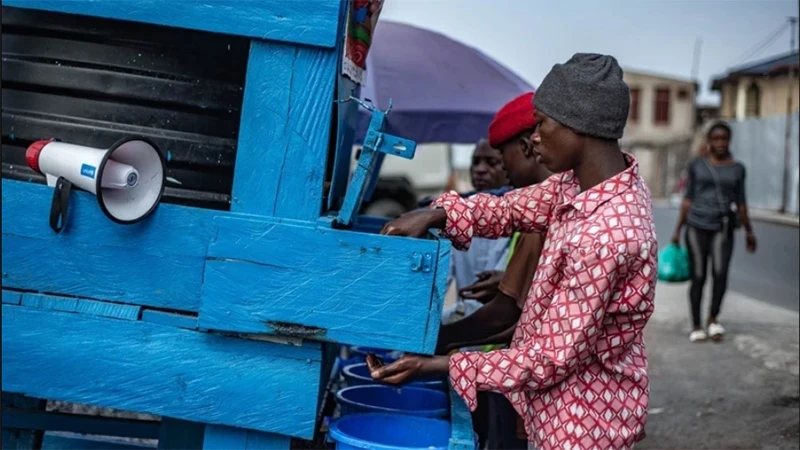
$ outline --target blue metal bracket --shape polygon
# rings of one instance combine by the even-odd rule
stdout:
[[[363,101],[352,97],[340,102],[354,101],[372,113],[370,122],[359,157],[342,205],[334,222],[337,226],[347,226],[351,225],[363,202],[365,193],[370,182],[372,173],[375,169],[378,162],[384,154],[393,155],[409,159],[413,159],[416,149],[416,142],[382,132],[386,117],[391,110],[392,104],[389,100],[389,108],[384,112],[375,108],[369,100]]]

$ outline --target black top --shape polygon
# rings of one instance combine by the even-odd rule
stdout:
[[[692,201],[692,205],[687,217],[687,223],[696,228],[707,230],[718,230],[722,228],[722,216],[730,212],[732,204],[741,205],[746,205],[745,190],[745,167],[737,161],[732,164],[714,166],[704,158],[697,158],[689,162],[687,169],[687,185],[684,197]],[[719,185],[719,194],[713,176],[712,169],[716,175]]]

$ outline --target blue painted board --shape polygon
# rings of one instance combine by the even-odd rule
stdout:
[[[2,387],[3,391],[84,404],[140,412],[198,422],[241,427],[304,438],[313,436],[320,376],[320,346],[310,343],[295,347],[214,335],[138,321],[127,321],[5,304],[2,310]]]
[[[229,427],[209,425],[205,429],[205,434],[203,446],[203,450],[227,450],[234,449],[241,450],[290,449],[291,438],[287,436]]]
[[[437,262],[435,265],[435,273],[431,297],[431,309],[439,312],[443,311],[449,280],[451,245],[450,241],[443,239],[439,239]],[[430,316],[427,324],[426,343],[426,348],[435,347],[437,342],[441,320],[441,314],[437,316]],[[435,230],[431,233],[437,233]]]
[[[298,47],[272,42],[252,42],[246,78],[232,192],[231,211],[306,220],[317,220],[322,208],[323,183],[334,99],[333,85],[337,74],[337,53],[332,49]]]
[[[2,422],[4,427],[34,430],[57,431],[65,431],[84,434],[146,439],[158,439],[160,422],[150,420],[139,420],[65,413],[40,411],[29,411],[17,409],[4,409],[2,413]]]
[[[429,336],[429,320],[438,321],[441,313],[441,299],[432,300],[436,261],[439,251],[439,241],[366,234],[326,228],[231,218],[218,218],[218,236],[209,248],[198,325],[202,328],[243,333],[267,333],[282,332],[270,322],[280,322],[317,328],[316,332],[298,337],[430,354],[435,348],[436,332]]]
[[[259,39],[289,42],[331,48],[335,47],[340,8],[340,2],[328,0],[302,0],[298,1],[266,0],[172,0],[166,1],[150,0],[5,0],[2,5],[7,6],[51,11],[146,23],[236,35]]]
[[[141,320],[147,322],[163,325],[193,330],[197,328],[197,315],[181,314],[149,309],[146,309],[142,311]]]
[[[472,417],[465,402],[452,388],[449,389],[450,405],[451,437],[449,443],[448,450],[474,450],[476,445],[472,422]]]
[[[18,292],[3,290],[2,293],[2,303],[7,304],[20,305],[22,297],[22,293]]]
[[[134,305],[118,304],[114,303],[85,299],[61,297],[57,296],[28,293],[23,294],[21,304],[26,307],[55,310],[100,316],[125,320],[138,320],[141,307]]]

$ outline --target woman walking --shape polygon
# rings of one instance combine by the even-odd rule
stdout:
[[[675,232],[672,238],[672,243],[679,243],[681,229],[686,225],[685,239],[689,252],[692,277],[689,294],[693,329],[689,337],[692,342],[704,341],[709,338],[720,341],[725,331],[718,321],[722,302],[727,286],[730,262],[734,245],[734,230],[742,225],[746,232],[746,248],[751,253],[756,250],[756,240],[747,211],[745,192],[745,167],[731,156],[729,147],[732,136],[731,128],[723,122],[717,122],[711,126],[707,134],[707,151],[690,162],[687,169],[687,185]],[[709,259],[711,261],[713,285],[710,312],[704,329],[701,318],[701,303]]]

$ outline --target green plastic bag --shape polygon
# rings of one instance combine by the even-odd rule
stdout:
[[[671,244],[660,251],[658,258],[658,279],[667,282],[683,282],[690,279],[690,274],[689,257],[687,249],[674,244]]]

